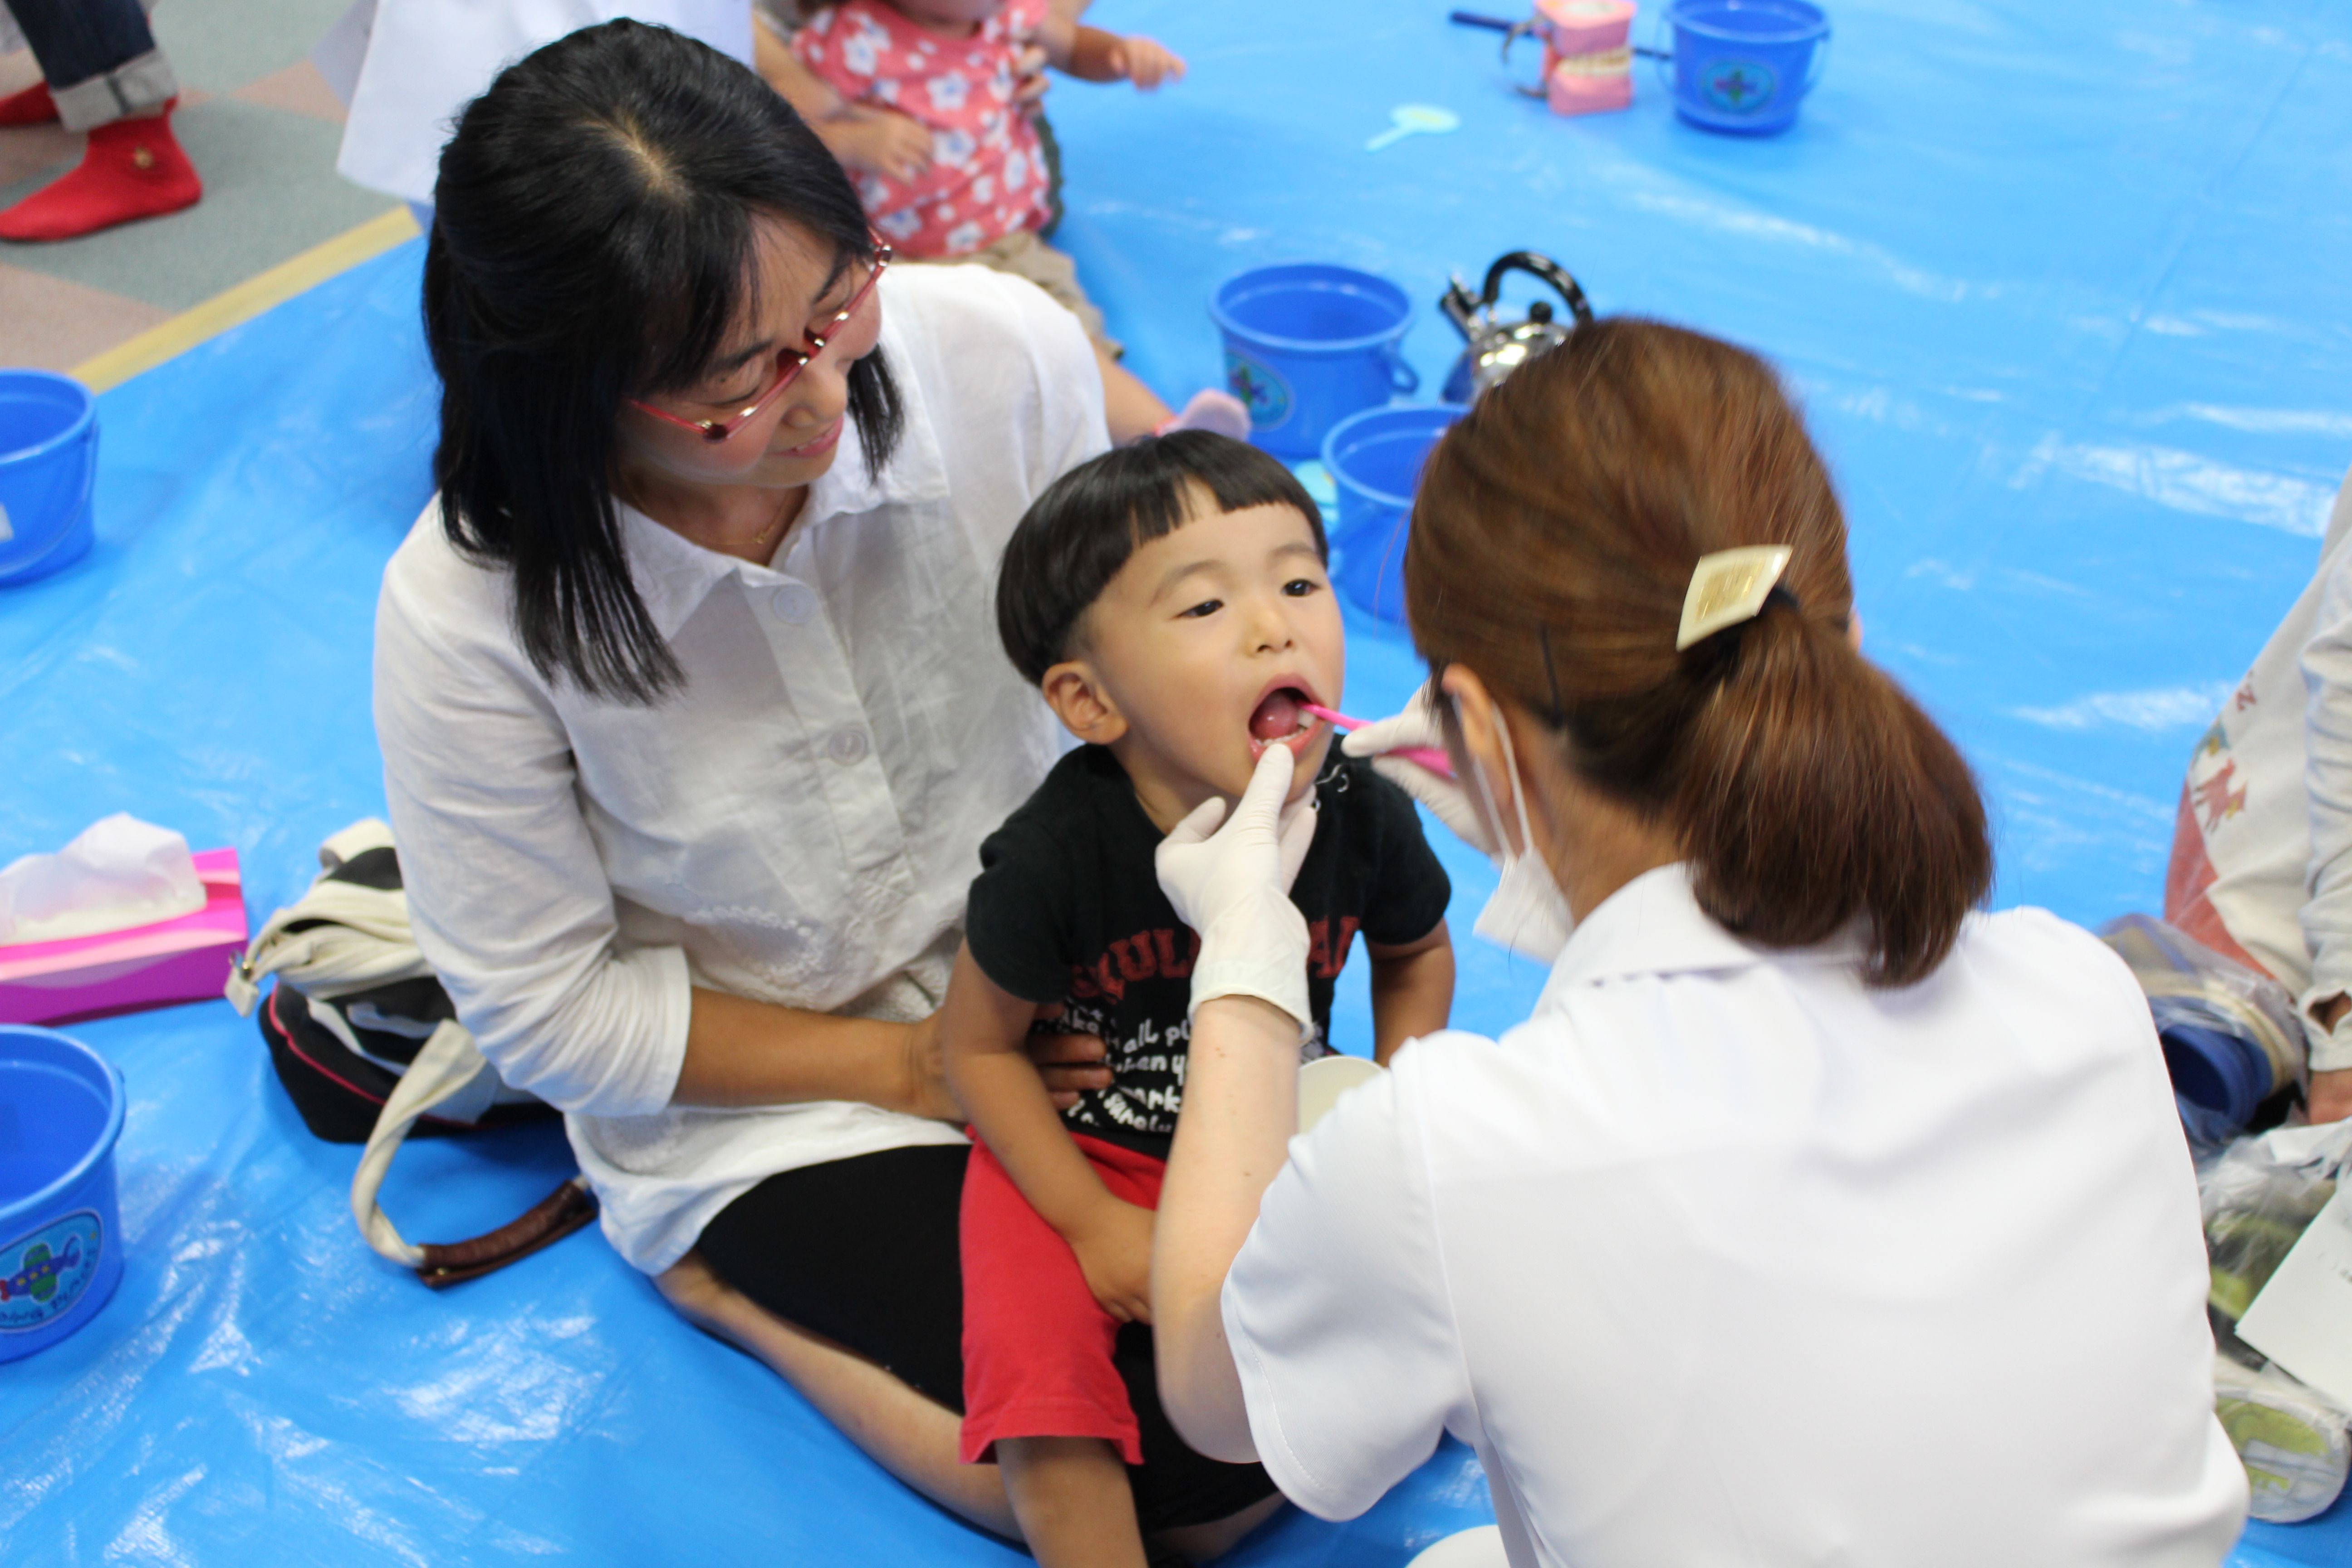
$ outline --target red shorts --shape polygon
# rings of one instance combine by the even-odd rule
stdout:
[[[965,1410],[960,1447],[964,1463],[985,1462],[999,1437],[1097,1436],[1115,1443],[1127,1465],[1141,1464],[1140,1433],[1124,1384],[1111,1360],[1119,1322],[1097,1303],[1068,1243],[1034,1210],[992,1153],[975,1138],[962,1188],[961,1217]],[[1165,1162],[1100,1140],[1073,1133],[1075,1142],[1112,1195],[1156,1211]]]

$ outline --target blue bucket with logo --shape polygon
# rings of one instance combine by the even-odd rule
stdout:
[[[34,370],[0,370],[0,585],[29,581],[68,566],[88,553],[93,541],[91,500],[96,462],[97,431],[94,399],[84,386],[66,376]]]
[[[1381,277],[1338,265],[1308,263],[1258,267],[1230,277],[1212,294],[1211,313],[1223,336],[1229,388],[1250,409],[1253,442],[1269,453],[1297,460],[1317,457],[1330,428],[1349,416],[1417,390],[1419,377],[1401,357],[1399,343],[1412,322],[1412,306],[1402,289]]]
[[[1349,600],[1373,616],[1402,626],[1405,620],[1402,571],[1412,504],[1423,466],[1439,437],[1468,410],[1461,404],[1435,404],[1367,409],[1342,421],[1327,436],[1320,457],[1337,491],[1339,518],[1330,541],[1339,558],[1334,578]]]
[[[89,1047],[66,1035],[37,1027],[0,1025],[0,1363],[28,1355],[74,1333],[104,1307],[119,1283],[123,1269],[113,1153],[124,1121],[125,1096],[121,1074]]]
[[[1676,112],[1683,120],[1712,132],[1764,136],[1784,131],[1796,121],[1803,98],[1813,89],[1826,57],[1832,26],[1821,8],[1806,0],[1675,0],[1664,14],[1673,35],[1671,88]]]

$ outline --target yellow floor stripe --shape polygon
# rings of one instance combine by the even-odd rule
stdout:
[[[363,261],[418,236],[420,230],[405,205],[391,210],[336,237],[295,257],[75,367],[70,374],[94,392],[103,392],[205,341]]]

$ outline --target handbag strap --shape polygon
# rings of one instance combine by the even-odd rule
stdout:
[[[580,1228],[595,1216],[599,1207],[583,1177],[571,1178],[519,1218],[484,1236],[457,1243],[417,1245],[404,1239],[381,1207],[378,1195],[394,1157],[421,1116],[470,1095],[486,1101],[499,1081],[469,1032],[452,1020],[437,1026],[387,1100],[362,1154],[350,1193],[352,1211],[364,1238],[383,1258],[415,1272],[425,1284],[436,1289],[495,1270]]]
[[[278,973],[309,995],[330,998],[399,980],[429,976],[433,972],[414,942],[404,889],[381,889],[336,879],[333,873],[362,853],[394,847],[390,827],[372,817],[353,824],[322,842],[319,854],[321,871],[300,900],[274,912],[251,940],[228,977],[224,993],[243,1016],[253,1016],[265,977]]]

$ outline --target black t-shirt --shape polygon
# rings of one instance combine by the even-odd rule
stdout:
[[[1163,836],[1146,815],[1124,770],[1107,748],[1088,744],[1064,756],[1036,792],[982,847],[982,871],[971,889],[965,927],[971,952],[982,971],[1005,992],[1032,1003],[1065,1005],[1059,1028],[1100,1036],[1108,1047],[1113,1086],[1086,1093],[1063,1117],[1072,1130],[1164,1158],[1180,1106],[1189,1035],[1190,977],[1200,938],[1179,920],[1158,882],[1153,856]],[[1291,894],[1309,926],[1310,1055],[1322,1055],[1335,983],[1358,932],[1382,945],[1404,945],[1428,935],[1445,914],[1451,889],[1406,795],[1360,762],[1333,754],[1318,782],[1318,826]]]

